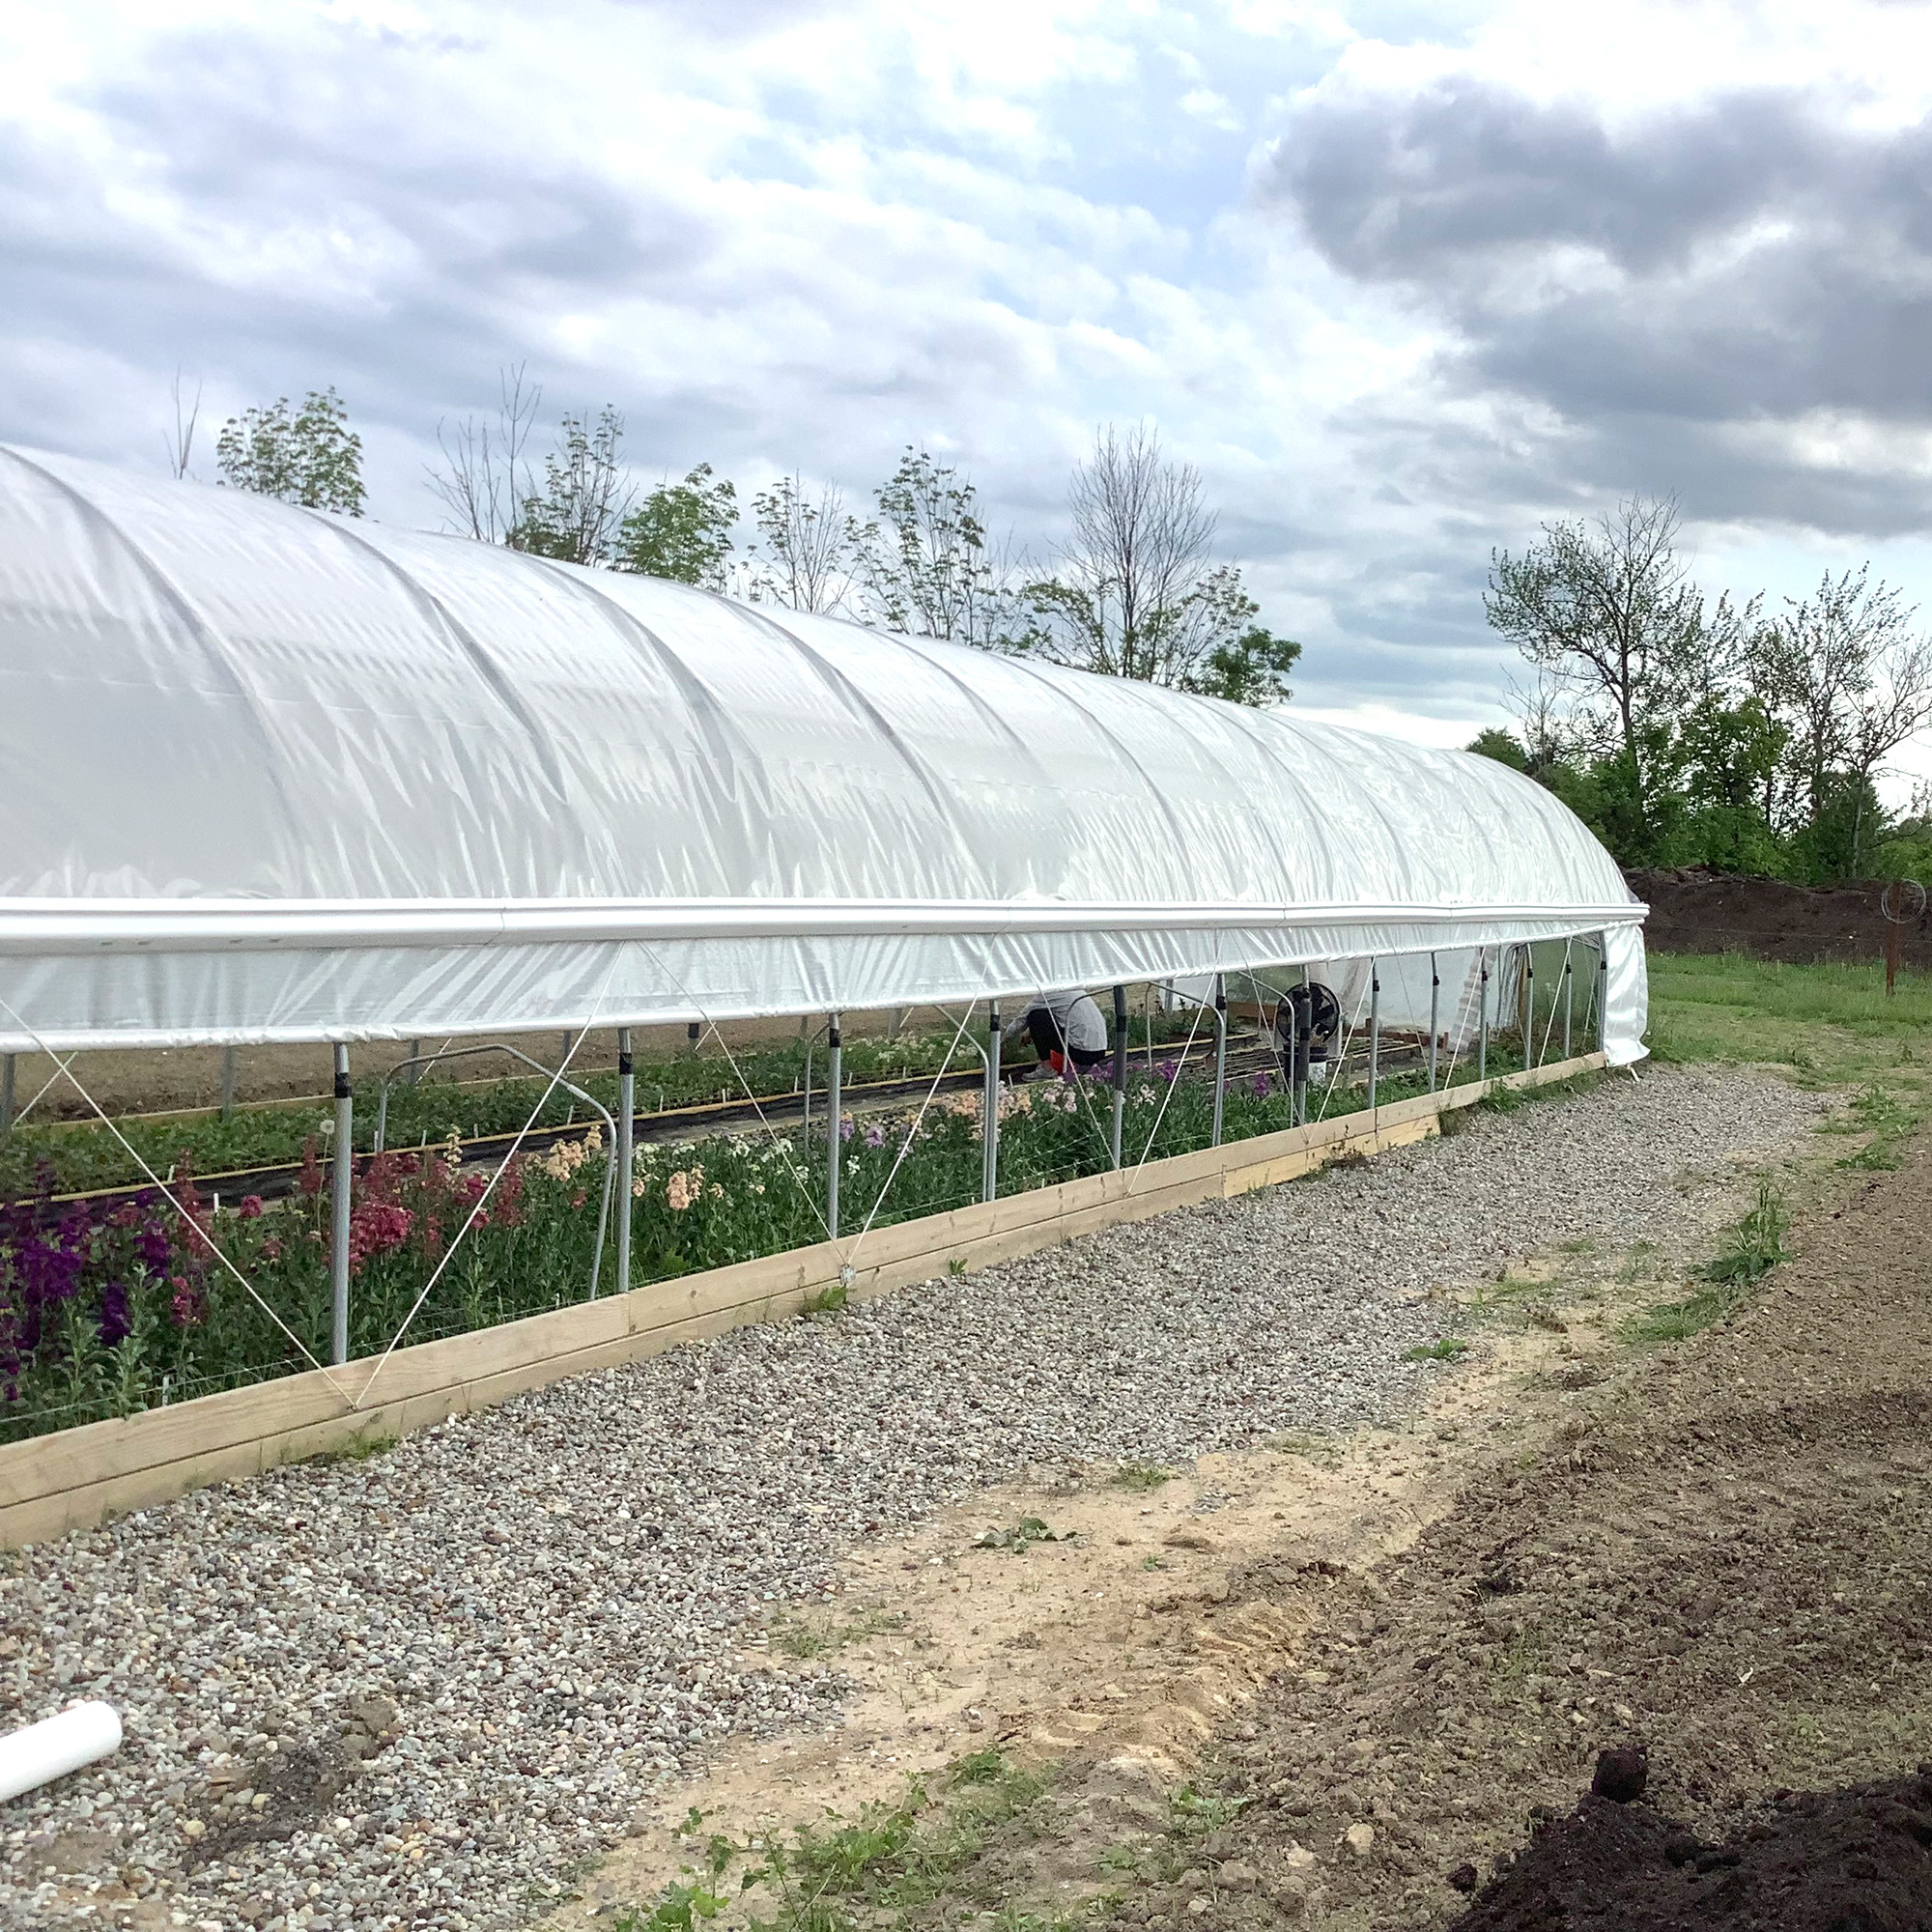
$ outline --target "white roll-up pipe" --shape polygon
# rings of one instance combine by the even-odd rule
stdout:
[[[89,1700],[0,1739],[0,1802],[15,1797],[115,1752],[123,1740],[122,1724],[116,1709],[104,1701]]]

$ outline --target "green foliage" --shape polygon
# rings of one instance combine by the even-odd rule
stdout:
[[[1033,1544],[1070,1540],[1069,1534],[1051,1531],[1043,1520],[1028,1515],[1015,1524],[1003,1529],[990,1528],[975,1541],[975,1548],[1007,1551],[1015,1554],[1024,1554]]]
[[[1418,1345],[1404,1351],[1403,1359],[1409,1362],[1451,1361],[1458,1359],[1468,1350],[1470,1343],[1462,1337],[1445,1337],[1431,1345]]]
[[[700,462],[679,484],[666,481],[650,492],[621,521],[611,560],[615,569],[668,579],[722,591],[738,514],[735,488],[729,480],[714,480],[710,464]]]
[[[806,1296],[800,1306],[801,1317],[807,1319],[843,1312],[848,1304],[848,1289],[841,1283],[835,1283]]]
[[[1173,1479],[1173,1472],[1156,1464],[1140,1462],[1129,1462],[1122,1465],[1112,1479],[1114,1486],[1131,1492],[1144,1493],[1159,1489]]]
[[[1696,1272],[1700,1287],[1685,1298],[1653,1307],[1632,1321],[1625,1331],[1637,1342],[1660,1343],[1687,1340],[1725,1317],[1770,1269],[1790,1257],[1782,1244],[1789,1220],[1781,1194],[1770,1180],[1762,1180],[1752,1207],[1734,1224],[1719,1254]]]
[[[1528,755],[1522,745],[1513,734],[1499,727],[1485,727],[1465,749],[1471,753],[1487,757],[1526,775],[1529,769]]]
[[[628,508],[630,492],[620,459],[624,418],[608,405],[592,423],[587,417],[566,413],[561,420],[554,446],[546,458],[542,488],[526,496],[507,538],[511,547],[541,556],[584,565],[608,565]]]
[[[292,413],[287,397],[264,408],[252,408],[225,423],[217,438],[217,462],[224,484],[302,506],[360,517],[366,494],[360,477],[361,439],[349,428],[346,407],[332,387],[307,393],[300,410]]]
[[[989,554],[975,486],[923,449],[908,444],[895,473],[876,490],[877,520],[854,531],[855,561],[875,621],[888,630],[1002,649],[1009,647],[1012,630],[1026,621],[1004,587]]]

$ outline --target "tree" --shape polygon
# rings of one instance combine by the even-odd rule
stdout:
[[[608,404],[592,423],[586,415],[564,414],[553,448],[545,459],[543,486],[521,498],[518,518],[505,538],[510,546],[538,555],[594,567],[609,564],[633,494],[620,462],[623,417]]]
[[[1915,612],[1895,587],[1870,581],[1868,565],[1824,577],[1816,593],[1803,600],[1789,599],[1759,645],[1760,673],[1772,703],[1787,718],[1795,763],[1793,792],[1802,787],[1804,823],[1815,830],[1830,821],[1833,830],[1811,840],[1828,869],[1858,875],[1866,848],[1878,833],[1875,781],[1886,760],[1932,719],[1932,641],[1910,629]]]
[[[360,517],[365,496],[360,474],[361,439],[349,429],[345,405],[332,387],[308,393],[300,410],[293,414],[286,397],[266,408],[252,408],[224,424],[217,440],[217,464],[225,484],[305,507]]]
[[[1625,856],[1653,857],[1668,817],[1674,724],[1699,696],[1726,689],[1743,662],[1757,621],[1757,602],[1735,611],[1726,596],[1710,608],[1676,554],[1679,522],[1674,500],[1631,498],[1592,526],[1580,521],[1545,524],[1542,541],[1519,557],[1494,552],[1484,607],[1491,626],[1517,646],[1567,702],[1569,729],[1581,749],[1609,762],[1606,770],[1626,829]]]
[[[1096,432],[1092,457],[1075,469],[1068,498],[1074,534],[1055,576],[1027,586],[1037,621],[1024,645],[1057,661],[1094,671],[1263,704],[1288,696],[1286,675],[1301,650],[1293,640],[1275,638],[1253,622],[1260,609],[1245,592],[1237,567],[1210,561],[1215,518],[1204,505],[1199,471],[1162,456],[1156,433],[1140,425],[1122,435],[1109,425]]]
[[[166,439],[170,472],[176,480],[188,480],[201,402],[201,384],[197,381],[193,401],[184,411],[181,373],[178,367],[171,387],[174,424],[172,436]]]
[[[851,591],[856,555],[869,539],[867,531],[845,514],[841,491],[830,483],[810,493],[799,475],[790,474],[752,498],[759,538],[753,547],[748,592],[753,602],[776,602],[803,611],[829,612],[839,609]]]
[[[440,421],[437,433],[442,465],[427,468],[429,485],[443,501],[461,534],[491,544],[506,543],[521,522],[524,502],[535,493],[534,476],[526,454],[542,393],[540,384],[526,384],[525,364],[499,370],[499,409],[495,422],[469,415],[448,432]]]
[[[735,487],[729,480],[714,480],[710,464],[700,463],[678,484],[666,479],[627,515],[620,526],[611,561],[616,569],[665,578],[722,591],[738,514]]]
[[[879,519],[858,531],[857,571],[868,598],[872,619],[890,631],[980,644],[992,643],[998,591],[973,483],[910,443],[894,474],[875,491]]]

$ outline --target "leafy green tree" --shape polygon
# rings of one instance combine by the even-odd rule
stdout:
[[[286,396],[264,408],[252,408],[226,422],[217,437],[216,460],[224,484],[305,507],[361,517],[366,494],[360,477],[361,441],[349,427],[346,407],[332,386],[307,394],[299,411],[292,412]],[[184,443],[180,469],[185,471],[187,452]]]
[[[1641,864],[1657,858],[1676,812],[1672,788],[1676,721],[1706,693],[1724,691],[1735,678],[1757,628],[1757,602],[1734,610],[1727,596],[1709,606],[1677,554],[1678,514],[1672,500],[1632,498],[1593,526],[1577,520],[1543,525],[1542,540],[1520,556],[1494,552],[1484,609],[1492,628],[1511,641],[1567,703],[1567,732],[1589,759],[1607,761],[1599,775],[1619,857]]]
[[[595,418],[565,413],[554,443],[546,460],[542,486],[526,497],[506,539],[511,547],[538,555],[584,565],[608,565],[633,495],[620,460],[624,418],[608,404]]]
[[[994,646],[1001,640],[1006,603],[988,549],[974,484],[923,449],[909,443],[894,474],[876,490],[877,520],[852,529],[855,562],[873,620],[890,631]]]
[[[665,480],[630,511],[619,526],[611,559],[615,569],[668,579],[723,591],[738,515],[736,490],[728,479],[714,480],[710,464],[701,462],[677,484]]]
[[[1502,763],[1520,773],[1528,774],[1529,760],[1523,746],[1515,735],[1500,727],[1486,727],[1464,748],[1466,752]]]
[[[840,609],[852,591],[857,558],[867,538],[863,527],[845,513],[842,493],[834,483],[810,490],[799,474],[787,474],[770,489],[753,494],[753,506],[758,536],[752,549],[752,567],[748,579],[751,601],[775,603],[805,611],[829,612]]]

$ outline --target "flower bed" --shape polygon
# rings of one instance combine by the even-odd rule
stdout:
[[[326,1359],[330,1317],[329,1195],[316,1139],[309,1140],[296,1195],[269,1205],[251,1197],[215,1208],[188,1178],[176,1183],[187,1219],[148,1196],[95,1223],[82,1208],[51,1212],[52,1173],[43,1172],[41,1198],[0,1213],[0,1441],[132,1412],[306,1366],[264,1302],[318,1359]],[[505,1164],[495,1184],[452,1144],[358,1159],[350,1230],[351,1357],[381,1352],[434,1278],[407,1340],[474,1330],[582,1299],[588,1288],[607,1151],[599,1129]],[[825,1141],[821,1130],[807,1147],[794,1135],[735,1135],[639,1151],[629,1187],[633,1287],[822,1240]],[[842,1231],[935,1213],[980,1199],[981,1162],[978,1094],[939,1097],[923,1111],[840,1121]],[[1112,1094],[1103,1086],[1043,1082],[1002,1093],[1001,1192],[1012,1194],[1107,1167]],[[1211,1085],[1166,1063],[1129,1077],[1122,1142],[1129,1164],[1207,1147],[1211,1135]],[[1290,1099],[1269,1075],[1229,1082],[1224,1137],[1235,1141],[1292,1125]],[[1381,1083],[1384,1101],[1405,1097],[1427,1084],[1414,1076]],[[1331,1113],[1358,1106],[1360,1094],[1336,1094]],[[437,1273],[472,1208],[475,1224]]]

